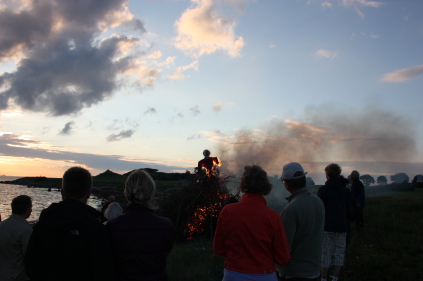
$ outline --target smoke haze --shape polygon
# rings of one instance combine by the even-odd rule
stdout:
[[[302,121],[275,119],[267,124],[263,125],[263,129],[242,129],[235,135],[227,135],[220,133],[208,133],[209,138],[219,143],[217,154],[224,164],[221,169],[230,174],[240,175],[245,165],[254,163],[262,166],[270,175],[279,174],[283,165],[293,161],[300,162],[309,173],[323,173],[323,167],[332,162],[340,162],[352,164],[356,162],[384,163],[388,166],[392,162],[402,162],[413,161],[413,155],[417,152],[415,126],[413,122],[397,114],[369,107],[358,111],[354,110],[345,111],[327,106],[309,107]],[[360,169],[360,167],[344,167],[350,169]]]

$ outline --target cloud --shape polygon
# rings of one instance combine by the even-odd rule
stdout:
[[[192,113],[194,117],[195,116],[196,116],[200,114],[202,112],[198,109],[198,105],[196,105],[196,106],[189,109]]]
[[[130,138],[133,134],[136,131],[132,130],[126,130],[121,132],[117,134],[112,134],[107,137],[107,140],[108,142],[119,141],[125,138]]]
[[[173,123],[175,119],[180,118],[180,119],[184,118],[184,116],[183,112],[180,112],[176,114],[176,115],[169,118],[169,122],[172,123]]]
[[[184,12],[174,25],[176,29],[177,35],[173,40],[175,47],[195,57],[199,57],[205,54],[210,54],[220,50],[224,51],[233,57],[240,56],[244,43],[243,37],[235,35],[235,18],[219,13],[218,3],[211,0],[191,0],[192,6]],[[236,5],[231,6],[238,8],[243,4],[239,1],[231,2],[226,2],[226,7],[229,7],[236,2]]]
[[[323,2],[321,5],[326,8],[328,8],[332,7],[332,3],[328,2]]]
[[[360,9],[360,7],[367,7],[378,8],[384,4],[384,3],[376,1],[362,0],[342,0],[343,5],[349,7],[347,6],[352,6],[360,17],[363,18],[364,18],[364,14]]]
[[[144,115],[150,115],[158,113],[156,112],[158,111],[154,108],[151,107],[147,109],[143,114]]]
[[[5,133],[0,133],[0,147],[1,155],[5,157],[14,157],[24,159],[38,159],[58,161],[63,161],[69,163],[73,166],[81,165],[82,166],[86,166],[90,169],[96,169],[102,171],[109,169],[115,171],[130,171],[136,169],[148,167],[158,169],[164,172],[169,172],[175,170],[185,169],[188,167],[181,167],[170,165],[164,162],[160,162],[156,160],[131,158],[119,155],[110,155],[82,153],[71,151],[64,147],[52,146],[46,143],[40,141],[34,140],[27,136]]]
[[[23,115],[21,112],[22,111],[8,111],[6,112],[2,112],[1,115],[2,117],[9,118],[24,116]]]
[[[390,73],[385,74],[380,80],[380,81],[385,82],[404,82],[423,74],[423,64],[417,66],[405,69],[398,70]]]
[[[43,135],[47,134],[50,130],[50,127],[43,127],[41,130],[41,134]]]
[[[204,137],[200,134],[194,134],[192,135],[187,138],[187,141],[192,140],[198,139],[202,139]]]
[[[221,110],[222,109],[222,105],[219,101],[217,104],[213,106],[213,110],[217,112]]]
[[[328,50],[321,49],[317,51],[316,50],[315,55],[319,57],[334,58],[337,56],[337,52]]]
[[[344,0],[342,1],[345,6],[354,5],[359,5],[369,7],[377,8],[383,5],[385,3],[377,1],[361,0]]]
[[[116,119],[114,119],[112,124],[109,125],[105,128],[108,130],[116,130],[120,128],[121,128],[122,125],[121,124],[122,122],[120,120]]]
[[[279,169],[285,164],[292,161],[312,163],[317,162],[329,162],[344,160],[355,162],[413,162],[417,151],[415,122],[394,113],[371,107],[359,111],[349,110],[350,114],[346,115],[345,111],[337,110],[334,106],[308,107],[302,121],[289,119],[283,120],[273,118],[259,129],[250,129],[246,128],[238,130],[235,134],[228,134],[220,132],[200,132],[211,141],[215,142],[219,151],[218,155],[225,164],[220,168],[230,173],[239,174],[244,165],[254,163],[261,165],[266,169]]]
[[[181,80],[185,77],[183,72],[189,69],[193,69],[196,71],[198,71],[198,61],[196,60],[189,65],[178,67],[175,72],[169,75],[168,76],[169,79],[176,80]]]
[[[75,122],[73,121],[69,121],[71,122],[66,123],[63,129],[61,131],[60,129],[59,135],[71,135],[73,132],[73,127],[75,124]]]
[[[156,59],[161,57],[162,55],[161,51],[156,51],[154,52],[148,56],[150,59]]]
[[[235,104],[233,102],[225,104],[223,104],[220,102],[219,101],[216,105],[212,106],[212,109],[216,112],[218,112],[222,110],[224,106],[225,107],[232,106]]]
[[[95,0],[77,1],[45,0],[47,1],[31,1],[15,2],[13,6],[4,6],[0,8],[0,60],[18,59],[17,69],[12,72],[5,72],[0,75],[0,110],[6,109],[13,103],[26,110],[46,113],[53,116],[73,114],[99,103],[113,95],[124,81],[131,81],[137,85],[153,86],[161,70],[149,65],[147,61],[139,59],[139,50],[141,43],[139,38],[122,34],[123,30],[134,30],[136,35],[142,35],[145,31],[143,23],[130,12],[127,5],[128,0],[103,0],[100,8]],[[160,53],[152,53],[152,57],[158,58]],[[21,7],[15,3],[25,3]]]

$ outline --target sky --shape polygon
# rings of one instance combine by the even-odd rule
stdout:
[[[376,177],[404,172],[411,178],[423,172],[423,126],[421,115],[423,94],[423,2],[412,0],[341,0],[333,1],[294,0],[262,1],[254,0],[152,0],[146,1],[110,0],[47,0],[43,1],[17,0],[0,0],[0,175],[61,177],[70,166],[84,166],[96,175],[108,169],[121,174],[137,168],[154,168],[164,172],[193,171],[205,148],[222,161],[221,172],[226,175],[239,175],[245,165],[259,164],[272,176],[281,174],[282,165],[294,161],[300,163],[317,184],[324,184],[324,166],[338,162],[346,176],[353,170]]]

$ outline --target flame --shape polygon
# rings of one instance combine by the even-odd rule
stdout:
[[[213,186],[213,191],[208,193],[204,193],[204,198],[208,202],[205,206],[203,205],[197,206],[190,221],[187,225],[185,231],[187,234],[187,240],[193,240],[195,235],[195,234],[202,233],[206,230],[207,223],[211,220],[217,220],[219,214],[229,196],[229,195],[225,193],[221,193],[218,186]],[[221,200],[216,200],[218,202],[213,202],[218,198]]]
[[[216,156],[217,161],[218,162],[214,161],[215,165],[219,166],[218,167],[222,166],[222,164],[221,160],[217,157]]]

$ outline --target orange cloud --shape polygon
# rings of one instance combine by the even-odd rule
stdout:
[[[195,57],[199,57],[205,54],[210,54],[220,50],[226,51],[231,56],[235,57],[239,56],[244,45],[244,41],[243,37],[235,35],[235,21],[234,19],[219,13],[215,2],[211,0],[192,0],[192,8],[186,10],[175,23],[175,27],[178,35],[174,39],[174,46]]]

